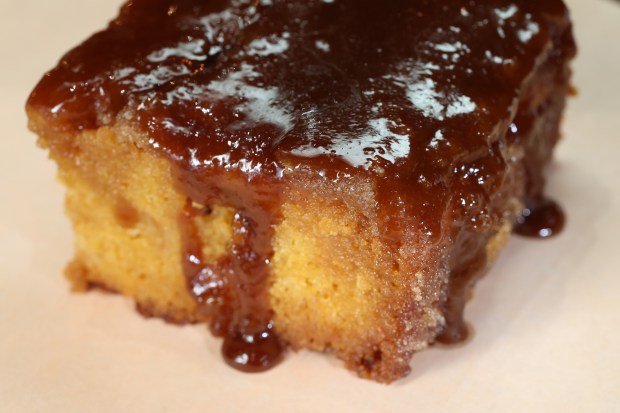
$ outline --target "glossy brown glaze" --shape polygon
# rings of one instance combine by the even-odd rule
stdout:
[[[462,311],[469,286],[486,265],[484,246],[502,222],[510,193],[540,193],[542,171],[556,138],[543,146],[529,136],[557,135],[557,131],[539,132],[536,115],[550,95],[531,83],[546,61],[561,67],[575,54],[567,12],[561,1],[463,1],[281,0],[130,0],[110,26],[67,54],[56,68],[47,74],[30,97],[29,106],[46,115],[57,132],[66,133],[125,123],[136,125],[148,138],[144,146],[174,163],[178,189],[188,197],[188,206],[178,219],[183,235],[184,269],[189,287],[211,321],[214,332],[225,337],[224,354],[229,363],[245,370],[261,370],[277,362],[283,345],[278,341],[267,296],[273,230],[279,221],[282,195],[292,176],[305,175],[341,183],[360,176],[374,183],[379,220],[385,222],[385,241],[396,252],[402,242],[403,225],[415,225],[421,241],[443,247],[459,245],[446,253],[452,279],[443,305],[447,325],[442,336],[446,342],[462,338]],[[205,206],[218,204],[234,208],[233,241],[228,255],[214,264],[205,263],[193,217],[209,210],[192,206],[197,203]],[[568,85],[568,72],[551,70],[549,84],[563,100]],[[523,168],[529,184],[507,178],[514,169]],[[534,213],[531,219],[546,219],[549,215]],[[516,127],[516,113],[525,113]]]
[[[528,202],[522,214],[518,219],[514,230],[517,234],[530,237],[545,238],[554,236],[561,232],[565,224],[565,216],[560,206],[555,201],[545,198],[538,198]]]

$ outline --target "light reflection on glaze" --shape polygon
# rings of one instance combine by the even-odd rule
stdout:
[[[261,87],[250,84],[262,75],[251,65],[243,62],[239,70],[229,72],[224,79],[210,82],[206,87],[206,98],[210,101],[218,101],[224,99],[235,100],[239,102],[234,106],[234,110],[243,114],[243,118],[238,121],[229,125],[230,130],[238,129],[248,123],[268,123],[279,126],[285,132],[293,127],[293,119],[283,105],[279,105],[278,101],[282,101],[279,88],[265,86]],[[267,54],[278,54],[272,51]]]
[[[380,158],[392,164],[409,156],[410,148],[409,135],[396,133],[391,130],[394,126],[393,121],[384,118],[370,119],[366,129],[354,135],[335,134],[325,146],[310,144],[295,149],[291,151],[293,155],[310,158],[322,155],[334,155],[344,160],[349,164],[355,167],[361,167],[367,170]]]
[[[151,53],[146,58],[149,62],[158,63],[163,62],[172,57],[179,57],[199,61],[203,61],[207,59],[207,57],[204,53],[205,40],[201,39],[197,39],[187,42],[182,42],[173,47],[166,47]]]
[[[385,79],[391,79],[397,85],[403,89],[411,105],[425,116],[441,121],[448,117],[448,118],[456,116],[469,114],[475,111],[476,105],[469,96],[459,94],[458,91],[452,91],[446,92],[440,89],[437,82],[434,77],[436,71],[441,73],[442,68],[436,64],[428,63],[414,63],[400,64],[405,73],[398,74],[396,75],[387,75]],[[436,50],[444,51],[448,50],[453,51],[458,51],[457,45],[449,44],[441,44],[439,48],[435,46]]]
[[[272,38],[262,38],[253,40],[248,46],[247,54],[251,56],[261,56],[278,55],[284,53],[288,49],[289,43],[287,39],[290,35],[289,33],[285,32],[279,39],[278,37]]]
[[[526,16],[528,20],[525,28],[518,31],[517,34],[519,38],[522,43],[526,43],[530,41],[534,36],[540,32],[540,27],[537,22],[530,21],[532,15],[528,14]]]

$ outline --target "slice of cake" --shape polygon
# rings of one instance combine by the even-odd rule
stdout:
[[[569,63],[575,52],[568,13],[561,1],[353,0],[132,0],[111,24],[63,57],[34,90],[27,104],[30,126],[58,164],[60,178],[67,187],[67,209],[76,234],[76,253],[66,272],[77,288],[102,287],[134,298],[141,313],[176,322],[206,322],[223,340],[223,354],[229,364],[246,371],[262,371],[278,362],[285,347],[332,352],[362,376],[386,383],[408,374],[413,353],[437,341],[454,342],[465,338],[462,310],[476,280],[482,276],[518,223],[521,232],[549,235],[561,226],[560,210],[543,198],[543,169],[551,157],[569,85]]]

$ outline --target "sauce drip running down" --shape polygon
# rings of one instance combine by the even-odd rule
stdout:
[[[546,198],[538,198],[530,202],[524,210],[522,215],[518,219],[515,227],[514,232],[520,235],[531,237],[546,238],[554,236],[561,232],[565,224],[565,217],[561,208],[556,202]]]
[[[449,294],[444,298],[445,342],[463,339],[462,312],[468,288],[486,265],[485,245],[506,218],[517,219],[518,212],[505,210],[513,193],[520,193],[529,185],[513,176],[540,179],[544,162],[524,163],[523,158],[548,159],[558,131],[543,131],[560,116],[570,71],[555,71],[575,53],[567,11],[561,1],[489,0],[477,2],[422,0],[322,0],[132,0],[109,26],[66,55],[57,67],[46,75],[29,98],[28,105],[44,115],[59,135],[128,123],[146,137],[140,145],[172,163],[178,189],[189,201],[178,219],[182,234],[183,264],[188,287],[211,322],[211,329],[224,339],[223,353],[229,364],[246,371],[263,371],[279,361],[283,346],[277,335],[268,295],[273,232],[281,217],[282,195],[294,177],[303,176],[344,185],[359,178],[373,183],[379,220],[383,221],[391,254],[398,255],[404,227],[415,227],[421,243],[449,252]],[[200,214],[210,214],[210,204],[234,208],[233,239],[227,256],[214,263],[206,262],[195,221]],[[516,232],[547,237],[562,228],[559,210],[552,203],[541,202],[542,209],[528,209]],[[556,92],[541,92],[532,81],[537,73],[547,77]],[[558,110],[538,120],[535,115],[547,106],[556,105]],[[523,118],[517,135],[506,137],[517,116]]]

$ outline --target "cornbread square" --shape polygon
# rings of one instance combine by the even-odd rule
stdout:
[[[30,126],[58,165],[60,179],[67,188],[66,208],[75,232],[75,257],[66,270],[76,289],[98,286],[133,298],[142,313],[178,323],[207,322],[213,333],[224,338],[223,356],[232,367],[258,372],[277,364],[285,347],[332,352],[360,376],[387,383],[409,374],[412,355],[437,341],[456,342],[467,336],[461,313],[476,281],[485,273],[515,228],[519,233],[553,231],[561,221],[557,208],[543,197],[543,170],[559,137],[559,125],[569,88],[570,62],[575,52],[568,12],[560,0],[538,2],[487,0],[465,5],[455,0],[378,2],[370,0],[254,0],[132,0],[108,27],[65,55],[57,66],[44,76],[27,101]],[[552,211],[555,224],[538,219]]]

